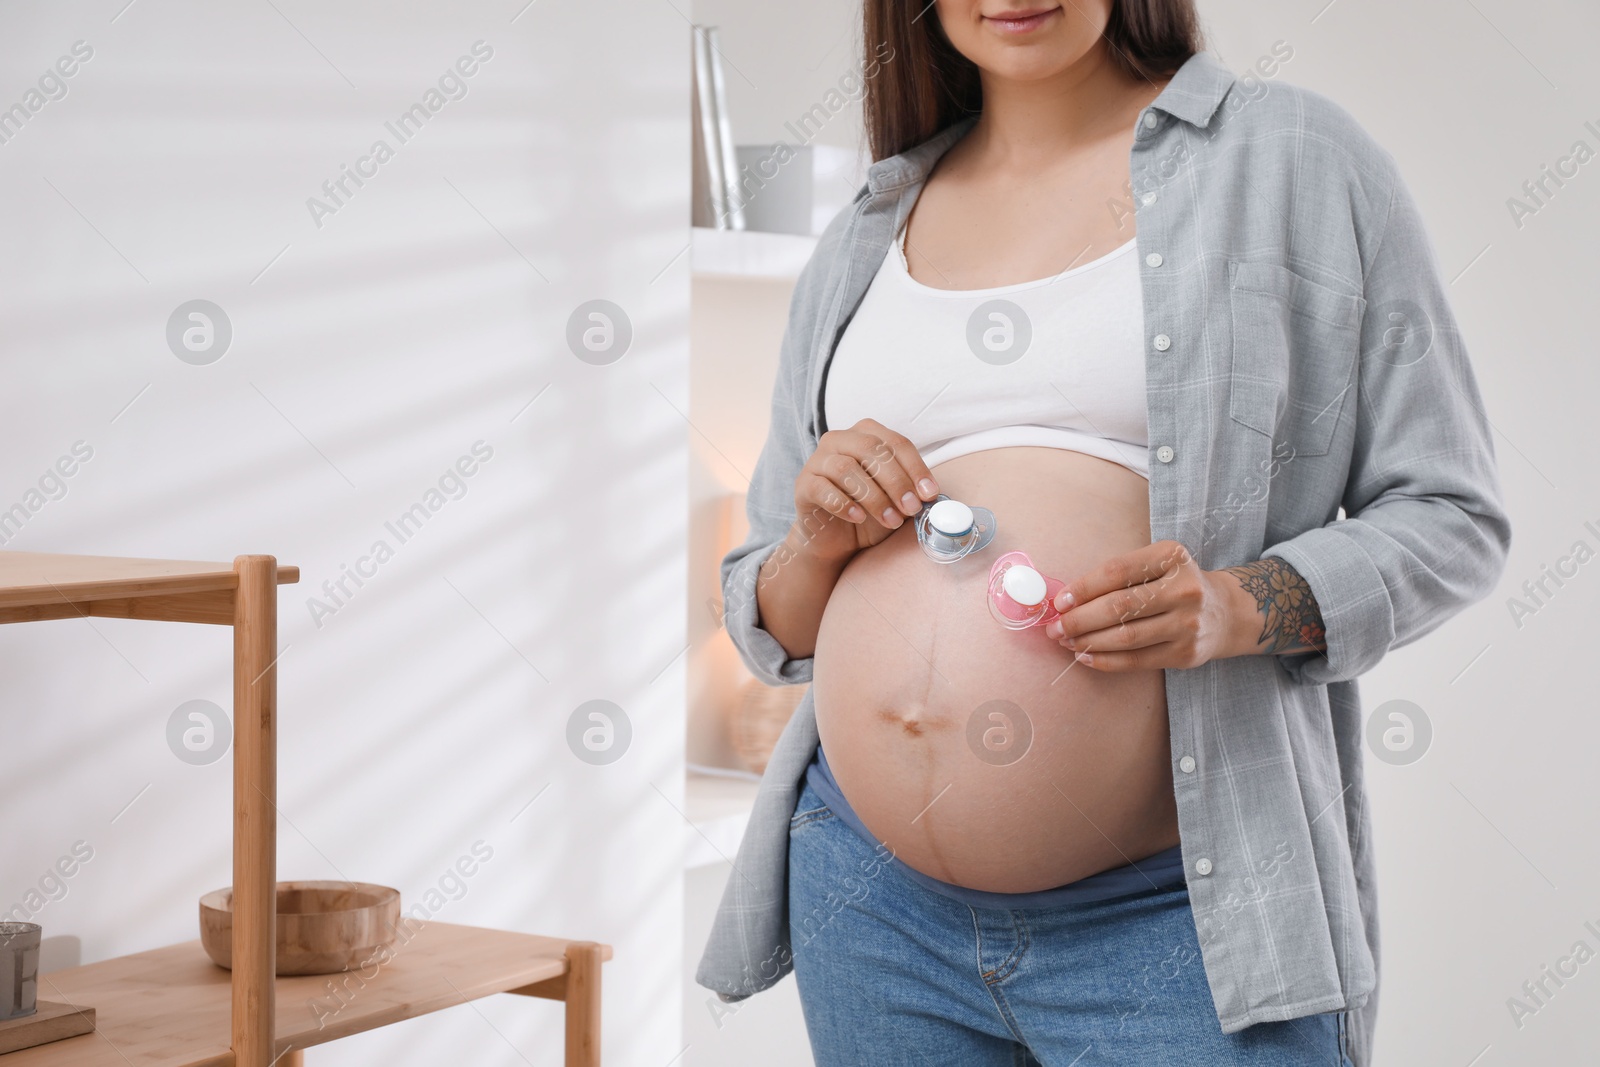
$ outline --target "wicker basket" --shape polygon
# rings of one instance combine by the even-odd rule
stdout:
[[[778,739],[808,687],[797,685],[772,687],[752,678],[743,688],[739,702],[730,715],[728,726],[731,745],[745,765],[754,773],[763,773]]]

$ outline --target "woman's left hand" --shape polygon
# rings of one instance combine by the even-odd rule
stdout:
[[[1163,541],[1106,561],[1068,585],[1056,596],[1055,605],[1061,616],[1044,627],[1047,635],[1075,654],[1077,661],[1096,670],[1119,671],[1195,667],[1215,659],[1244,654],[1252,649],[1251,623],[1258,631],[1262,622],[1256,604],[1230,572],[1202,570],[1181,542]]]

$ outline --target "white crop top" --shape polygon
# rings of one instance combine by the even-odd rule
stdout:
[[[1042,446],[1072,450],[1118,463],[1148,479],[1149,466],[1141,284],[1134,240],[1102,257],[1046,279],[980,290],[947,290],[928,287],[909,276],[901,230],[835,349],[825,380],[824,413],[829,429],[844,429],[868,417],[908,437],[930,467],[968,453],[1010,446]]]

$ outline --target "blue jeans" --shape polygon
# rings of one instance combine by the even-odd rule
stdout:
[[[1209,989],[1185,886],[1140,892],[1096,903],[1016,910],[975,909],[906,879],[886,847],[871,845],[836,816],[809,786],[802,789],[789,832],[789,910],[794,969],[817,1067],[925,1065],[959,1067],[1213,1067],[1260,1064],[1275,1067],[1348,1067],[1343,1012],[1254,1025],[1235,1034],[1222,1034]]]

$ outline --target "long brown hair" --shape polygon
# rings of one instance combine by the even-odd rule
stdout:
[[[948,125],[983,109],[979,68],[951,45],[929,0],[864,0],[863,53],[870,58],[863,100],[865,127],[873,161],[896,155],[924,141]],[[1114,0],[1104,35],[1113,61],[1131,76],[1146,79],[1168,76],[1204,46],[1194,0]]]

